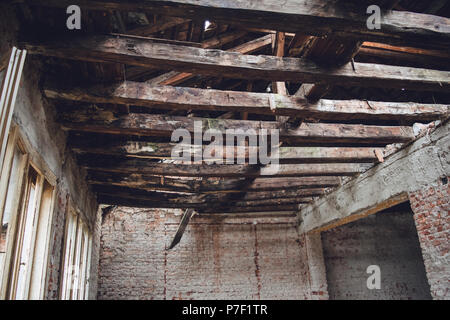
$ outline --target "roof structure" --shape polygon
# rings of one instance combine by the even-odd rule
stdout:
[[[387,152],[386,146],[408,143],[416,138],[414,123],[427,123],[448,118],[450,96],[450,3],[446,1],[387,0],[383,1],[278,1],[274,0],[244,1],[177,0],[171,1],[77,1],[82,9],[82,30],[65,29],[66,9],[72,1],[59,0],[19,1],[24,21],[21,46],[41,62],[45,71],[42,88],[69,138],[69,146],[77,155],[79,164],[87,170],[89,182],[102,204],[160,208],[187,208],[203,213],[294,212],[303,204],[310,203],[333,188],[382,161]],[[204,129],[240,129],[258,134],[264,130],[279,129],[279,170],[274,174],[263,164],[248,164],[253,145],[244,144],[225,149],[221,157],[233,152],[237,161],[232,164],[211,164],[201,160],[188,164],[173,159],[171,135],[177,129],[185,129],[194,136],[196,121]],[[382,7],[380,29],[370,30],[367,25],[369,3]],[[206,149],[192,140],[192,157]]]

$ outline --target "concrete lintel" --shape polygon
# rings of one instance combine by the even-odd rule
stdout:
[[[436,182],[440,178],[450,175],[450,146],[449,123],[448,121],[431,133],[420,138],[406,147],[388,157],[385,162],[377,165],[350,181],[341,186],[331,193],[322,197],[313,203],[302,207],[298,217],[300,222],[299,229],[300,233],[313,232],[320,232],[358,219],[408,200],[408,193],[416,191]]]

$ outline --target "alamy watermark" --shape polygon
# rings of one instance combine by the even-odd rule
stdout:
[[[366,272],[368,274],[370,274],[366,282],[367,288],[370,290],[377,289],[381,289],[381,270],[379,266],[377,265],[371,265],[367,267]]]
[[[81,10],[79,6],[77,5],[71,5],[67,7],[66,12],[66,13],[70,15],[67,19],[66,21],[66,25],[69,30],[80,30],[81,28]]]
[[[189,130],[182,128],[174,130],[172,134],[171,141],[177,143],[172,150],[171,157],[174,160],[180,161],[184,164],[189,164],[203,162],[210,164],[257,164],[266,165],[265,169],[275,173],[279,170],[279,129],[258,129],[258,133],[255,129],[228,129],[222,130],[218,128],[208,128],[205,132],[203,129],[203,121],[194,121],[194,138]],[[217,121],[211,120],[213,124]]]
[[[366,13],[371,15],[368,18],[366,23],[369,30],[380,30],[381,28],[381,8],[377,5],[370,5],[367,9]]]

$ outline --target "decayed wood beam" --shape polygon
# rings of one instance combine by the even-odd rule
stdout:
[[[151,24],[143,26],[138,27],[127,31],[127,33],[131,35],[146,36],[165,30],[173,27],[179,25],[183,24],[190,21],[190,20],[182,18],[172,17],[161,17],[157,22],[156,24]]]
[[[97,193],[109,195],[116,195],[125,198],[146,199],[154,201],[158,201],[175,204],[182,203],[196,205],[203,204],[207,205],[213,203],[217,203],[226,199],[226,193],[211,193],[207,194],[193,193],[186,194],[186,193],[161,192],[149,191],[142,189],[101,184],[92,184],[92,190]],[[245,193],[238,199],[241,201],[246,201],[251,202],[263,200],[271,201],[271,200],[288,199],[298,199],[302,201],[310,201],[312,197],[316,197],[325,194],[325,189],[321,188],[316,188],[312,189],[297,189],[263,192],[251,192]]]
[[[116,159],[100,157],[86,157],[82,156],[78,158],[80,166],[93,170],[106,172],[131,173],[140,173],[146,175],[158,175],[182,177],[230,177],[234,178],[245,177],[283,177],[328,176],[351,176],[365,171],[371,165],[361,164],[310,164],[306,165],[286,164],[281,164],[276,172],[272,167],[264,167],[260,168],[256,165],[246,165],[232,164],[228,165],[206,164],[189,164],[157,163],[142,159]]]
[[[361,47],[361,49],[374,49],[383,50],[389,52],[393,52],[402,53],[406,55],[412,55],[416,57],[419,56],[425,56],[437,58],[441,58],[450,59],[450,53],[447,51],[443,51],[431,50],[416,48],[408,47],[394,46],[381,43],[368,42],[364,42]]]
[[[333,86],[330,84],[321,84],[303,83],[298,90],[294,95],[294,96],[308,99],[311,103],[317,102],[318,101],[323,97],[331,90]]]
[[[154,87],[145,83],[128,81],[113,85],[102,85],[83,87],[58,88],[54,86],[46,86],[43,91],[47,98],[51,98],[94,103],[103,103],[133,105],[151,108],[156,108],[174,110],[205,110],[235,112],[247,112],[257,114],[298,117],[303,119],[307,118],[338,121],[343,120],[362,120],[375,122],[389,120],[400,120],[404,123],[428,122],[448,116],[450,108],[446,105],[435,105],[415,103],[400,103],[346,100],[323,100],[313,103],[301,97],[291,97],[283,95],[264,93],[241,92],[166,86]]]
[[[293,146],[346,146],[350,147],[359,146],[368,146],[372,147],[385,146],[392,143],[399,143],[411,141],[415,138],[412,127],[388,126],[375,126],[346,124],[302,123],[299,127],[281,128],[279,122],[198,118],[192,117],[181,117],[133,113],[117,115],[110,111],[94,109],[85,111],[59,113],[60,121],[63,129],[70,130],[111,134],[163,137],[170,138],[174,130],[181,128],[188,130],[193,136],[196,123],[201,124],[203,130],[212,129],[220,129],[224,135],[227,129],[237,129],[242,130],[250,135],[263,133],[263,129],[269,130],[269,135],[271,129],[280,129],[279,134],[280,141],[289,143]]]
[[[289,205],[279,205],[269,206],[265,205],[261,207],[256,206],[254,207],[241,207],[233,206],[229,207],[202,206],[196,206],[194,209],[200,213],[239,213],[262,212],[293,212],[298,211],[298,204],[291,204]],[[161,207],[161,205],[156,202],[150,200],[138,199],[120,198],[116,196],[104,195],[98,195],[97,199],[99,203],[103,204],[118,205],[124,206],[149,208]],[[183,205],[171,206],[167,204],[161,208],[183,208]]]
[[[372,60],[385,62],[391,64],[397,64],[402,63],[417,67],[435,69],[450,70],[450,55],[448,52],[432,50],[428,50],[413,48],[393,46],[384,44],[368,42],[364,42],[358,52],[356,59],[360,61]]]
[[[238,30],[237,31],[233,31],[218,35],[211,38],[205,40],[201,42],[201,47],[205,49],[209,49],[218,48],[222,47],[224,45],[234,41],[245,36],[247,33],[246,31]]]
[[[244,179],[226,179],[218,180],[214,178],[193,179],[164,177],[138,174],[113,173],[90,170],[88,172],[88,183],[95,185],[107,185],[140,189],[151,191],[165,191],[174,192],[211,194],[216,193],[242,193],[240,188],[241,184]],[[333,177],[312,177],[290,178],[273,178],[255,179],[253,183],[247,189],[248,192],[260,193],[268,191],[273,193],[277,191],[300,190],[307,190],[319,188],[329,188],[339,186],[341,181],[339,177]]]
[[[137,202],[142,201],[154,208],[187,208],[204,209],[210,207],[213,202],[215,207],[224,207],[232,202],[232,206],[239,207],[251,207],[284,205],[301,204],[310,203],[314,196],[324,195],[323,189],[313,192],[298,192],[292,191],[284,193],[280,193],[274,197],[266,193],[254,193],[246,194],[241,198],[235,200],[227,198],[226,195],[183,195],[171,193],[155,192],[148,192],[143,190],[105,186],[93,185],[93,191],[100,196],[116,197],[119,199],[126,199],[133,200]]]
[[[223,203],[217,203],[213,206],[209,203],[197,203],[199,204],[191,203],[155,200],[151,198],[135,196],[125,197],[121,195],[98,193],[98,196],[101,200],[103,196],[110,197],[117,197],[117,199],[126,199],[130,201],[134,201],[137,203],[145,203],[146,207],[157,208],[192,208],[196,210],[204,210],[211,207],[216,208],[221,208],[225,209],[227,207],[236,208],[248,208],[268,206],[270,207],[305,204],[312,202],[314,198],[292,198],[284,199],[266,200],[244,201],[238,201],[232,202],[228,201]],[[106,204],[113,204],[111,203],[103,203]]]
[[[376,150],[382,154],[382,148],[349,148],[303,147],[280,147],[278,159],[282,163],[294,163],[298,164],[305,163],[373,163],[377,162]],[[116,140],[102,141],[98,141],[93,138],[87,141],[79,142],[78,143],[70,142],[71,150],[78,154],[93,154],[112,155],[141,158],[154,159],[172,159],[172,149],[177,145],[174,143],[163,143],[140,141],[120,141]],[[250,153],[258,154],[258,147],[231,147],[223,146],[222,157],[217,156],[215,159],[227,159],[227,153],[230,158],[248,160]],[[191,153],[192,157],[196,154],[203,154],[204,150],[207,146],[186,145],[187,149]]]
[[[310,83],[320,83],[343,84],[351,86],[385,87],[415,89],[425,91],[450,91],[450,72],[406,67],[358,63],[345,65],[335,70],[320,67],[307,59],[243,55],[239,53],[219,50],[197,48],[158,43],[147,40],[131,38],[120,38],[109,36],[92,36],[83,38],[65,39],[43,43],[24,43],[23,45],[30,53],[72,59],[99,62],[113,62],[146,67],[166,69],[212,76],[219,74],[224,77],[252,80],[257,79],[273,81],[292,81]]]
[[[274,49],[273,47],[274,56],[279,57],[283,57],[284,55],[285,39],[285,34],[282,32],[278,32],[273,36],[274,44]],[[283,95],[287,95],[287,91],[285,82],[276,81],[278,82],[272,82],[272,89],[273,93],[275,93]]]
[[[186,210],[183,215],[181,220],[177,231],[168,249],[170,250],[174,248],[180,241],[185,230],[190,220],[194,214],[195,213],[193,209],[186,209]]]
[[[200,212],[218,212],[222,211],[231,212],[245,212],[260,211],[264,212],[273,211],[285,211],[287,206],[297,206],[300,204],[306,204],[311,202],[314,198],[300,198],[272,199],[249,201],[233,201],[227,204],[217,203],[213,206],[209,203],[205,201],[198,203],[179,201],[163,200],[153,199],[150,197],[135,195],[113,194],[98,192],[97,195],[99,202],[103,204],[109,204],[130,206],[137,207],[168,208],[178,208],[182,209],[187,208],[194,209]],[[281,208],[279,210],[273,208]],[[267,209],[260,209],[265,207]]]
[[[351,61],[357,53],[361,45],[362,41],[351,39],[344,40],[341,38],[328,38],[324,39],[320,38],[314,38],[311,42],[307,50],[303,51],[303,58],[310,59],[319,65],[333,68],[335,70]],[[310,101],[317,101],[322,98],[332,89],[333,85],[329,83],[303,83],[295,95],[307,98]]]
[[[298,211],[299,203],[294,205],[277,205],[273,206],[251,207],[240,207],[232,206],[215,208],[217,207],[209,207],[201,210],[200,213],[203,214],[227,213],[265,213],[263,212],[279,213],[283,212],[290,213]]]
[[[355,39],[347,39],[331,37],[332,38],[314,38],[308,47],[303,53],[303,57],[309,58],[318,64],[324,66],[335,67],[333,68],[339,67],[351,61],[359,51],[362,41]],[[316,101],[326,96],[327,93],[332,89],[332,85],[319,83],[320,84],[313,84],[303,83],[296,94],[305,97],[311,101]],[[373,4],[381,6],[384,9],[391,9],[400,1],[398,0],[379,1],[375,1]]]
[[[189,73],[183,73],[172,71],[154,78],[147,81],[147,84],[153,85],[176,85],[190,79],[196,75]],[[248,54],[258,50],[270,44],[271,42],[271,36],[267,35],[240,45],[227,51],[238,52],[244,54]],[[222,45],[230,41],[232,41],[241,36],[240,32],[236,32],[223,36],[219,36],[209,40],[205,40],[202,44],[202,48],[212,48],[218,46],[219,42]]]
[[[208,0],[148,1],[129,0],[125,1],[114,0],[104,1],[80,0],[76,3],[84,9],[141,11],[148,10],[159,14],[176,16],[188,19],[213,19],[217,21],[247,27],[261,27],[262,21],[265,28],[279,31],[310,34],[317,36],[339,36],[345,38],[354,38],[385,43],[409,43],[420,47],[424,46],[442,48],[448,48],[450,36],[450,24],[449,19],[430,15],[399,11],[382,11],[381,18],[381,28],[373,30],[367,29],[367,21],[366,6],[356,3],[339,1],[331,3],[327,0],[303,1],[286,0],[282,2],[271,0],[259,1],[257,7],[253,2],[234,0],[228,0],[225,7],[223,3]],[[42,5],[64,7],[73,4],[70,0],[24,0],[31,5]]]

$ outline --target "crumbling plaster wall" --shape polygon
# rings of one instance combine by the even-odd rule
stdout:
[[[39,57],[27,56],[14,110],[13,121],[19,128],[21,133],[28,141],[33,149],[41,156],[49,170],[57,177],[56,200],[53,216],[50,245],[49,266],[47,272],[47,299],[57,299],[59,293],[61,260],[65,223],[69,198],[83,216],[93,232],[93,247],[91,263],[90,299],[96,296],[100,216],[97,212],[97,202],[94,195],[88,188],[83,171],[77,166],[74,156],[66,147],[66,135],[55,121],[54,110],[42,96],[39,86],[41,76],[44,72]],[[14,18],[16,13],[8,6],[0,5],[0,31],[2,35],[0,39],[0,54],[8,52],[12,45],[16,45],[18,23]],[[3,80],[4,70],[0,75]]]
[[[327,299],[327,292],[320,237],[299,237],[294,217],[284,217],[236,218],[232,217],[194,216],[187,228],[180,243],[172,250],[166,251],[177,229],[182,211],[163,209],[143,209],[119,207],[105,215],[102,225],[98,299],[294,299]]]

